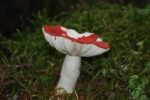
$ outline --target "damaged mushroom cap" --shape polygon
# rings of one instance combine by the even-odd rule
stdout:
[[[72,29],[68,29],[62,26],[52,26],[44,25],[42,29],[45,37],[48,42],[49,42],[52,47],[56,48],[59,52],[69,55],[74,56],[87,57],[99,55],[103,53],[108,51],[109,49],[109,45],[100,38],[95,34],[93,33],[86,32],[82,34],[80,34],[76,31]]]
[[[87,57],[99,55],[109,50],[109,45],[105,42],[102,41],[98,36],[93,33],[86,32],[82,34],[80,34],[74,30],[72,29],[68,29],[64,27],[60,26],[50,26],[46,25],[41,29],[43,29],[43,33],[46,39],[50,44],[52,46],[58,50],[58,51],[63,53],[67,55],[66,56],[62,65],[61,73],[60,74],[60,78],[57,84],[56,90],[62,88],[61,90],[55,92],[57,93],[55,94],[61,94],[65,93],[65,90],[67,93],[71,93],[74,91],[77,80],[80,74],[81,58],[82,57]],[[73,66],[70,66],[71,65]]]

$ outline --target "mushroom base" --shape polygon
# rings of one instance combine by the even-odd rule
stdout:
[[[62,67],[59,81],[57,85],[57,89],[61,89],[59,90],[59,94],[61,94],[65,93],[66,90],[67,93],[71,93],[73,92],[77,81],[80,73],[81,59],[81,57],[75,56],[66,55],[66,56],[63,63]]]

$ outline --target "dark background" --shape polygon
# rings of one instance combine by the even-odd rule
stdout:
[[[60,12],[67,11],[77,8],[78,6],[89,5],[93,5],[97,3],[97,2],[101,2],[101,0],[0,0],[0,34],[4,35],[5,36],[11,36],[16,30],[16,28],[21,28],[22,25],[29,25],[27,18],[32,19],[32,17],[33,13],[37,13],[39,11],[43,10],[44,8],[47,9],[48,13],[51,18]],[[119,3],[123,5],[131,4],[137,7],[143,7],[150,2],[149,0],[104,0],[105,2],[112,3]]]

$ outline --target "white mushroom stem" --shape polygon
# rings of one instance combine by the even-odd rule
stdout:
[[[59,81],[57,85],[57,89],[61,88],[65,90],[67,93],[71,93],[73,92],[77,81],[80,73],[81,59],[81,57],[75,56],[66,55],[66,56],[63,63],[62,67]],[[59,91],[61,95],[64,91],[62,90],[61,90]]]

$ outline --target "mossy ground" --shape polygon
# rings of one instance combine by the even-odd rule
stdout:
[[[48,12],[44,11],[35,15],[35,20],[31,20],[32,25],[21,30],[16,33],[16,35],[8,39],[1,36],[0,37],[0,98],[4,99],[13,98],[13,99],[20,98],[30,98],[33,100],[44,100],[52,96],[53,96],[54,89],[58,80],[60,71],[64,56],[49,45],[44,38],[41,29],[42,25],[46,24],[53,25],[60,24],[66,27],[75,29],[81,32],[88,31],[93,32],[100,36],[104,41],[108,41],[111,47],[111,50],[103,55],[90,58],[82,58],[82,63],[81,74],[77,84],[76,89],[78,95],[81,100],[126,100],[130,99],[139,100],[150,100],[150,33],[150,5],[143,8],[136,8],[130,5],[126,6],[103,4],[102,5],[92,6],[83,7],[69,13],[61,13],[51,20],[47,15]],[[69,98],[75,99],[77,97],[69,96]]]

